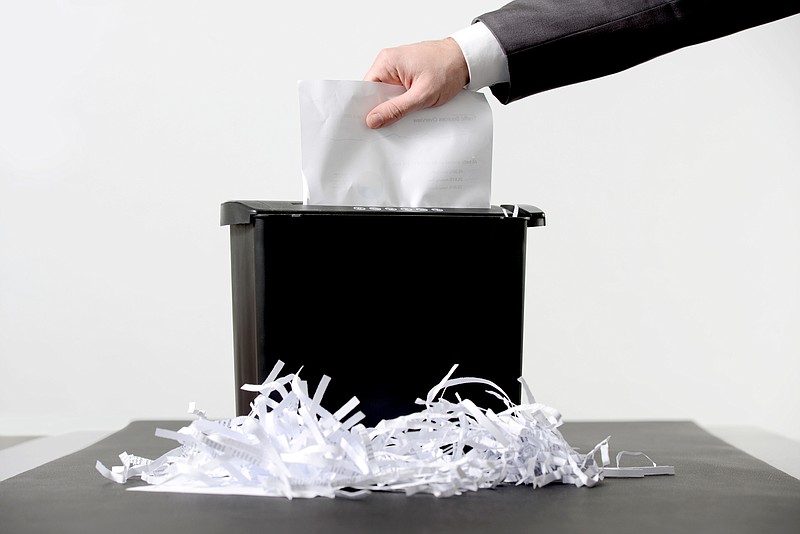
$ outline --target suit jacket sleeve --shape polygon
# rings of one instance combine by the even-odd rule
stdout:
[[[735,0],[516,0],[499,9],[476,18],[484,23],[496,37],[507,57],[510,81],[492,86],[491,90],[501,103],[505,104],[542,91],[615,73],[677,49],[724,36],[800,12],[800,0],[760,0],[748,2]]]

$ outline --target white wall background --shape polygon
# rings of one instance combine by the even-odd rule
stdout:
[[[186,418],[186,404],[193,399],[213,417],[228,417],[234,411],[228,228],[218,226],[219,204],[230,199],[301,199],[297,80],[307,78],[361,79],[380,48],[445,36],[503,2],[409,0],[383,7],[364,0],[309,3],[178,1],[4,1],[0,1],[0,434],[42,434],[94,428],[115,429],[136,418]],[[560,409],[566,420],[691,419],[703,424],[746,424],[800,440],[800,18],[795,17],[680,51],[616,75],[545,93],[504,107],[490,97],[495,119],[493,203],[535,203],[548,214],[548,225],[529,232],[525,358],[525,375],[540,400]]]

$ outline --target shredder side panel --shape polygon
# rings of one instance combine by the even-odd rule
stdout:
[[[258,293],[256,289],[256,265],[255,228],[253,224],[233,224],[230,228],[232,294],[235,394],[237,415],[246,415],[250,412],[249,404],[255,397],[254,393],[241,390],[240,385],[257,383],[259,378],[258,361],[259,350],[258,346],[259,324],[260,315],[257,311]]]
[[[277,359],[286,362],[285,373],[300,371],[312,392],[324,373],[332,379],[321,405],[334,412],[353,395],[359,397],[366,424],[373,426],[381,419],[407,414],[421,409],[413,402],[438,383],[454,363],[460,365],[454,376],[473,376],[488,379],[498,384],[514,402],[519,402],[522,358],[526,223],[523,219],[490,217],[381,217],[358,215],[272,215],[257,219],[251,262],[254,267],[251,295],[239,294],[248,303],[242,311],[258,318],[237,331],[249,336],[241,354],[257,349],[257,366],[237,356],[241,369],[258,373],[257,383],[263,380]],[[501,410],[505,406],[484,393],[486,386],[463,386],[455,391],[481,405]]]

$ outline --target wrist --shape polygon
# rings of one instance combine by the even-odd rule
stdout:
[[[474,90],[504,82],[509,82],[509,76],[507,59],[499,43],[487,26],[479,21],[450,35],[460,48],[467,65],[469,82],[467,89]]]
[[[461,48],[456,40],[451,37],[443,38],[443,43],[447,46],[450,59],[449,61],[450,69],[453,75],[454,79],[460,81],[462,87],[467,87],[470,82],[470,73],[468,63]]]

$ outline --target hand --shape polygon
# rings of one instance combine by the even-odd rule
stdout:
[[[469,81],[469,73],[466,61],[458,44],[451,37],[442,40],[426,41],[382,50],[365,76],[364,80],[388,83],[405,86],[406,92],[377,106],[367,114],[366,121],[368,128],[378,128],[392,124],[413,111],[442,105],[454,98]]]

